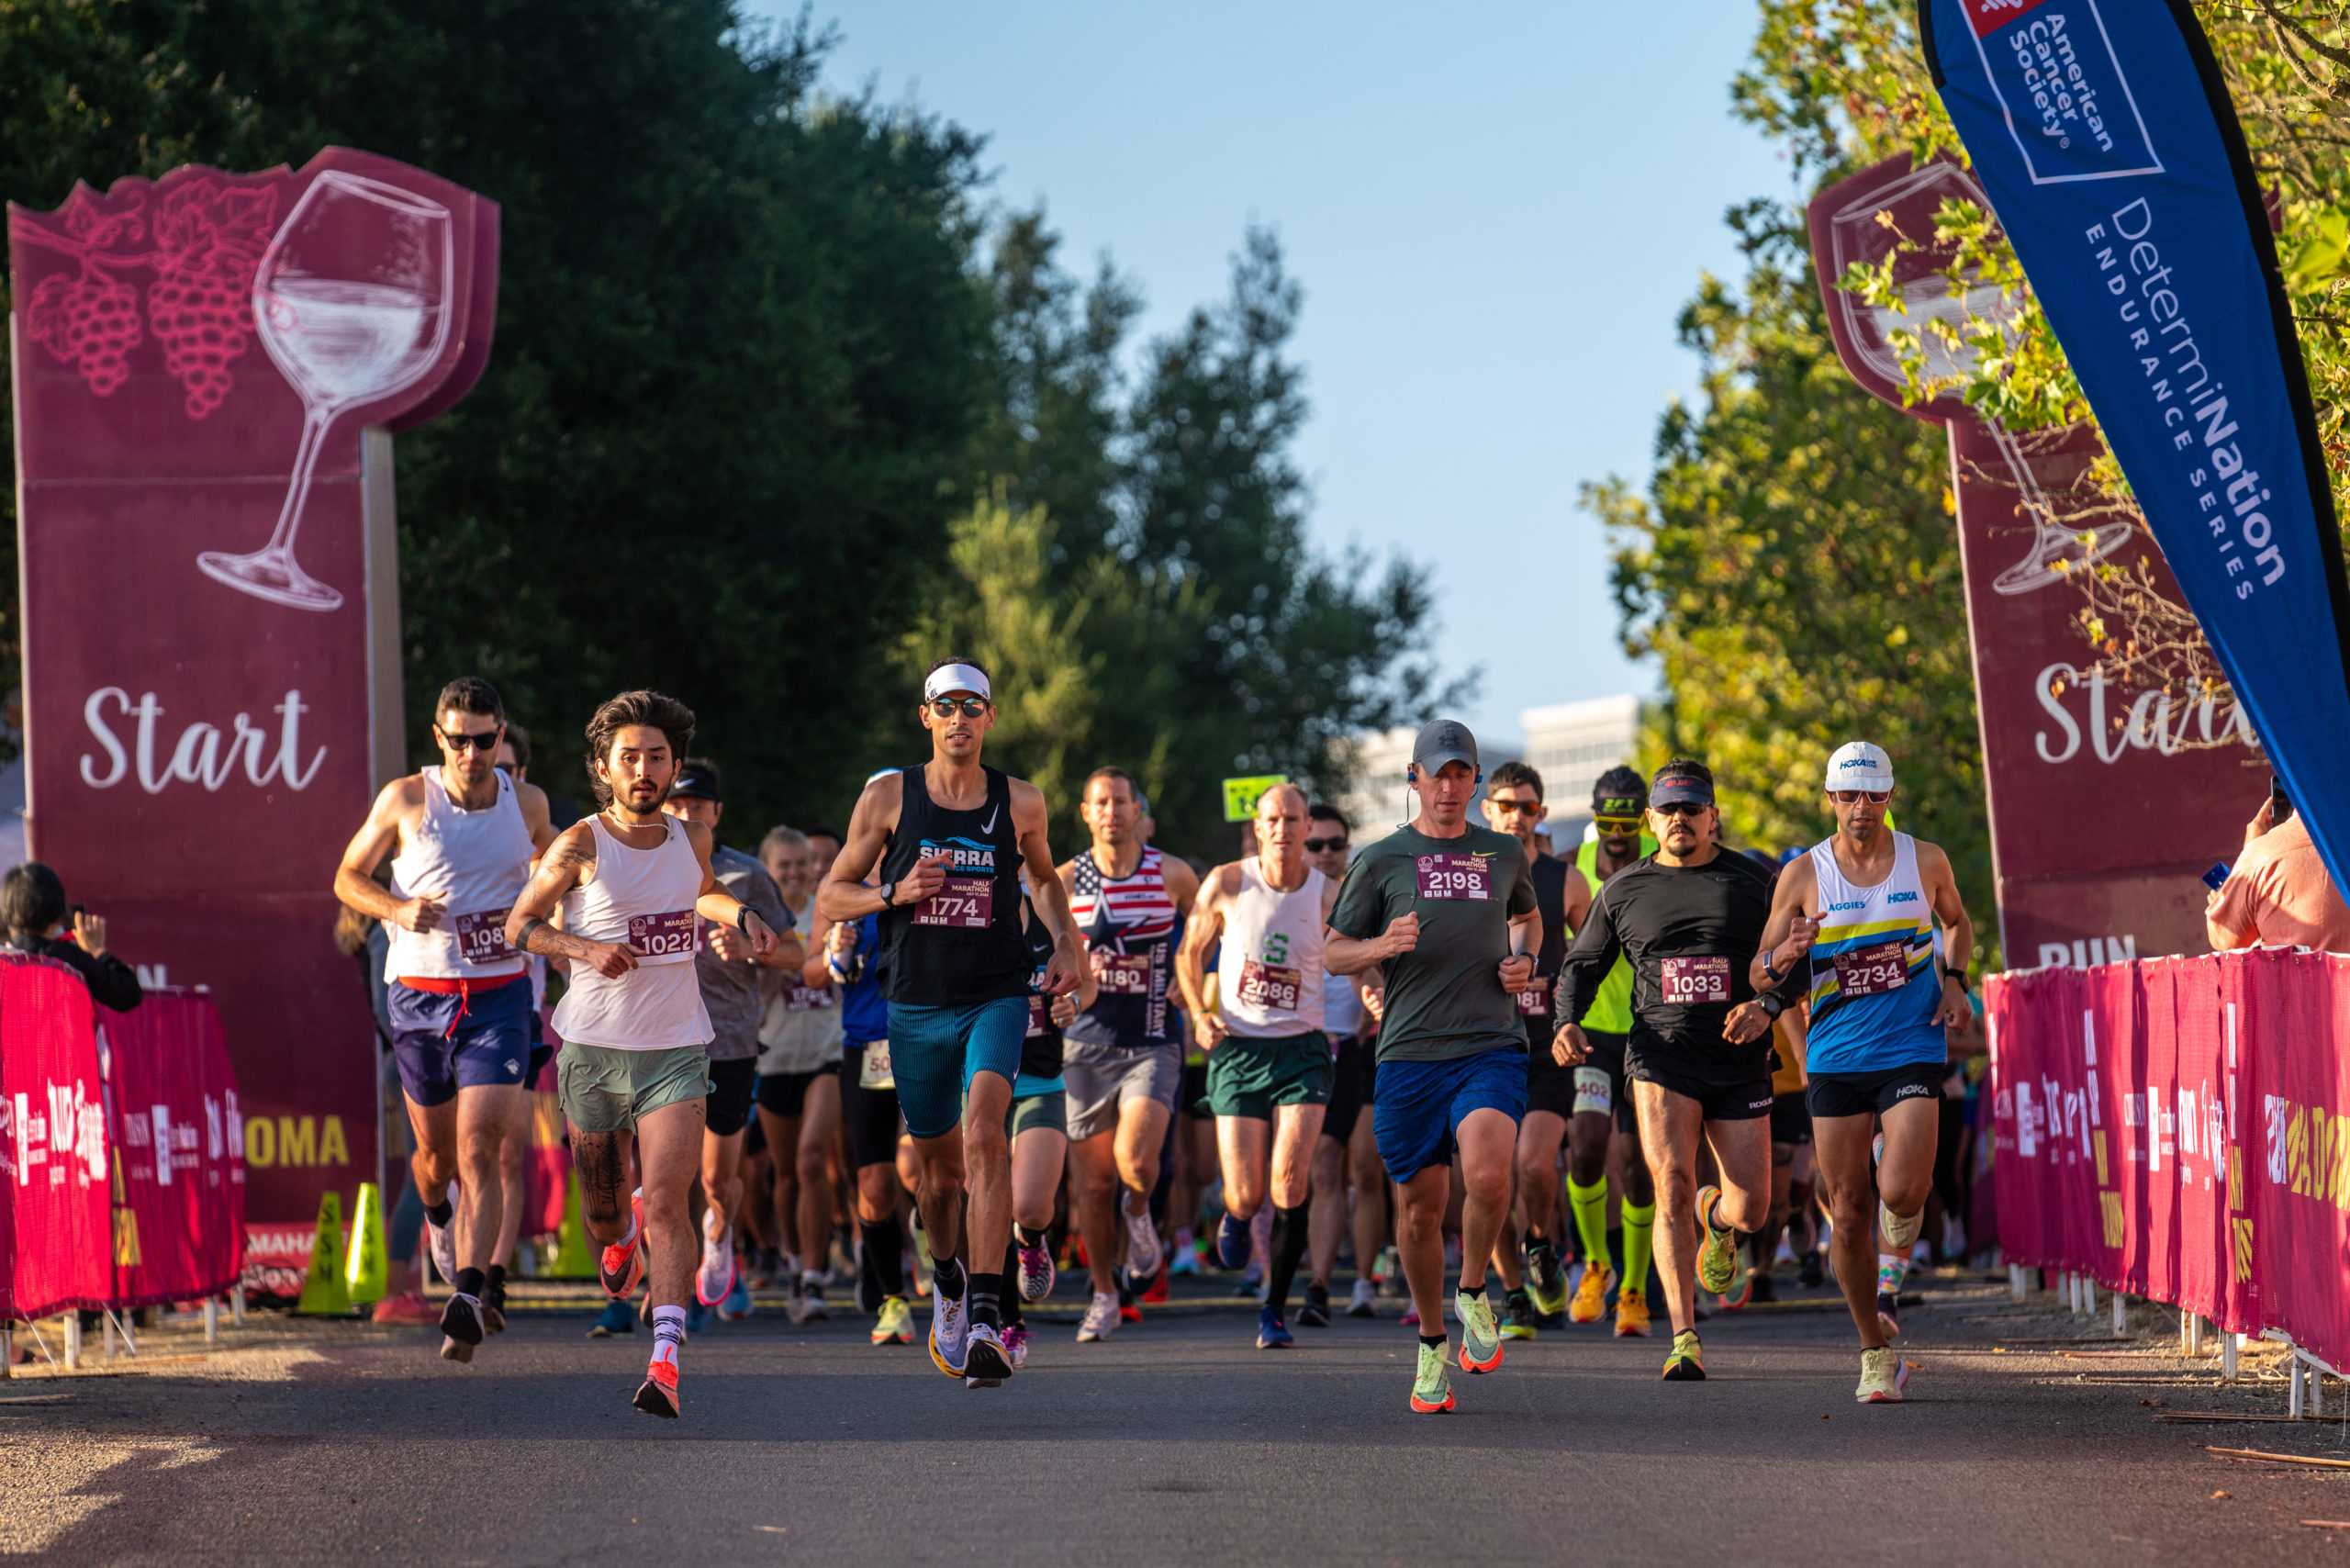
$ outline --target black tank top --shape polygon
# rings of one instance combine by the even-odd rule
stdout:
[[[883,883],[905,880],[924,851],[947,850],[954,856],[940,890],[918,905],[901,904],[879,913],[880,986],[885,999],[904,1005],[958,1006],[1028,994],[1028,947],[1021,928],[1018,838],[1011,819],[1008,777],[993,767],[983,767],[987,789],[984,803],[974,811],[951,811],[937,806],[927,794],[923,766],[902,770],[901,817],[882,858],[879,879]]]
[[[1050,935],[1024,895],[1026,921],[1024,937],[1031,969],[1028,1031],[1024,1040],[1019,1070],[1022,1076],[1047,1080],[1059,1080],[1063,1070],[1062,1030],[1051,1021],[1051,1001],[1038,990],[1056,948]]]

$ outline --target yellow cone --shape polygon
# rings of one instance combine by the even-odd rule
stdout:
[[[351,1294],[344,1277],[344,1243],[339,1194],[330,1189],[322,1197],[307,1277],[296,1312],[301,1315],[348,1316],[352,1311]]]
[[[374,1182],[362,1182],[357,1190],[350,1254],[344,1272],[350,1303],[355,1306],[364,1306],[382,1299],[387,1289],[387,1246],[380,1188]]]
[[[593,1247],[584,1228],[580,1186],[576,1171],[568,1173],[565,1208],[549,1276],[560,1279],[589,1279],[597,1277]]]

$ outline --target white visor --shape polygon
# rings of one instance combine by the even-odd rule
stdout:
[[[955,664],[940,667],[930,675],[925,683],[923,701],[928,702],[951,692],[968,691],[991,701],[991,691],[986,675],[969,665]]]

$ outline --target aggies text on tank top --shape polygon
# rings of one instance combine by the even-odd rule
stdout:
[[[554,1033],[565,1041],[632,1051],[709,1044],[715,1033],[703,1004],[694,958],[697,948],[696,904],[704,882],[702,864],[691,847],[683,820],[664,816],[666,837],[656,848],[639,849],[623,843],[607,829],[600,812],[588,819],[596,840],[597,862],[594,879],[567,892],[563,899],[564,930],[592,941],[623,943],[639,955],[637,968],[611,980],[577,959],[571,965],[570,984],[551,1018]]]
[[[423,933],[407,931],[387,921],[389,945],[385,978],[389,982],[407,977],[475,980],[519,974],[524,968],[522,956],[506,942],[503,924],[527,880],[535,849],[510,778],[498,771],[496,801],[479,810],[464,810],[451,798],[437,767],[424,770],[425,805],[421,818],[391,862],[391,896],[399,900],[429,895],[442,901],[439,929]]]
[[[1807,912],[1822,924],[1809,953],[1809,1007],[1806,1055],[1807,1075],[1878,1072],[1945,1058],[1946,1034],[1933,1020],[1941,997],[1931,912],[1917,867],[1914,838],[1897,831],[1893,869],[1882,883],[1860,888],[1847,881],[1836,861],[1832,838],[1809,851],[1817,882],[1817,909]]]
[[[1326,881],[1318,868],[1307,868],[1303,886],[1284,895],[1264,879],[1256,858],[1241,862],[1242,887],[1225,913],[1219,960],[1218,1005],[1232,1035],[1248,1037],[1285,1036],[1323,1029],[1325,1021],[1323,899]]]
[[[1181,913],[1166,889],[1161,851],[1146,846],[1133,874],[1121,879],[1107,877],[1089,848],[1073,857],[1072,912],[1079,930],[1085,934],[1098,988],[1096,1003],[1074,1020],[1065,1033],[1078,1042],[1136,1048],[1175,1043],[1177,1038],[1170,996],[1172,957],[1181,929]]]
[[[1019,856],[1007,775],[985,766],[986,798],[977,809],[958,812],[935,805],[927,792],[924,767],[919,765],[901,770],[901,808],[878,877],[881,883],[903,882],[925,851],[947,850],[952,856],[942,888],[918,905],[900,904],[879,913],[879,985],[887,1001],[908,1006],[963,1006],[1029,993],[1027,950],[1020,922]]]

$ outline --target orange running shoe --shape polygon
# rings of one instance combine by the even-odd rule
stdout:
[[[643,1241],[643,1210],[642,1195],[641,1190],[631,1196],[633,1235],[627,1242],[606,1245],[599,1256],[599,1280],[610,1297],[616,1300],[624,1300],[632,1294],[643,1277],[644,1268]]]
[[[677,1370],[674,1362],[656,1359],[649,1363],[645,1379],[636,1393],[632,1402],[635,1407],[649,1414],[666,1418],[677,1418],[680,1413]]]

